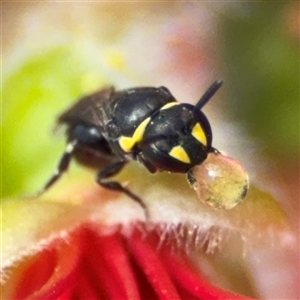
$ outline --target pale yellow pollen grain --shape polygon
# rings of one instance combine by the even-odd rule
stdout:
[[[95,72],[91,72],[84,74],[81,79],[81,86],[82,90],[86,91],[90,91],[98,89],[102,82],[101,81],[98,74]]]
[[[119,71],[123,71],[125,68],[125,60],[124,53],[123,55],[120,51],[114,50],[110,51],[105,54],[105,59],[109,66]]]

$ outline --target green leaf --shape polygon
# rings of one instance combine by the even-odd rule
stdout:
[[[55,118],[73,101],[84,93],[100,87],[108,82],[104,74],[95,70],[90,61],[84,58],[81,52],[65,46],[45,50],[44,52],[27,57],[5,76],[3,84],[3,121],[2,125],[3,131],[2,144],[2,170],[3,178],[2,197],[12,196],[21,193],[31,194],[37,191],[46,180],[50,172],[54,172],[55,164],[64,148],[64,143],[62,139],[58,140],[51,137],[51,131],[55,126]]]

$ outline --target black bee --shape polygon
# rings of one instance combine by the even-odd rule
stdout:
[[[104,164],[98,173],[96,179],[97,183],[105,188],[122,192],[140,204],[146,212],[146,207],[141,198],[136,195],[116,181],[108,179],[122,170],[125,164],[131,160],[136,160],[150,172],[165,171],[179,173],[187,173],[193,167],[202,163],[206,159],[208,152],[218,152],[212,146],[212,132],[209,122],[201,109],[222,85],[222,81],[215,81],[195,105],[177,102],[166,87],[139,87],[116,91],[113,87],[107,88],[82,98],[58,118],[58,123],[67,125],[67,147],[60,160],[56,171],[43,188],[42,192],[46,190],[56,182],[68,168],[70,162],[73,157],[80,159],[84,153],[91,158],[87,163],[95,167],[95,158],[102,160]]]

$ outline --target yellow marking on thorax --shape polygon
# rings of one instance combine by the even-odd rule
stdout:
[[[164,106],[159,109],[161,110],[168,109],[169,108],[176,105],[180,105],[179,104],[178,102],[171,102],[164,105]]]
[[[190,160],[187,154],[183,148],[182,146],[176,146],[172,148],[172,149],[169,153],[170,156],[182,162],[186,163],[190,163]]]
[[[138,143],[142,140],[144,132],[147,126],[151,119],[152,118],[148,117],[142,122],[140,124],[136,129],[132,137],[121,136],[119,139],[119,144],[123,151],[124,150],[126,152],[130,152],[134,146],[134,145]]]
[[[207,144],[207,140],[203,129],[200,125],[199,123],[196,123],[194,127],[193,126],[191,134],[201,143],[206,146]]]

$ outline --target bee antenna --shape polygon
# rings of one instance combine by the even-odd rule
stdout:
[[[200,99],[195,106],[195,110],[201,110],[206,103],[208,102],[221,86],[222,86],[223,82],[222,80],[217,80],[219,81],[215,81],[207,90]]]

